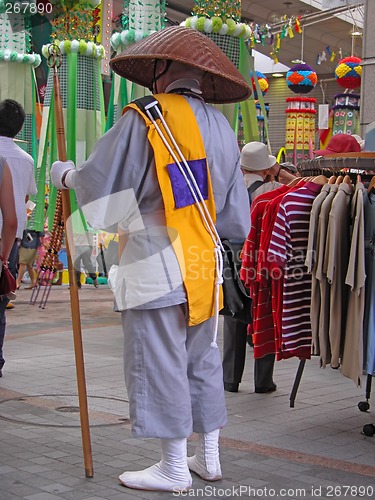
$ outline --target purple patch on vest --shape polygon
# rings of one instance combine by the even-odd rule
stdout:
[[[179,167],[175,162],[167,166],[171,182],[176,208],[180,208],[194,204],[195,204],[195,200]],[[204,200],[208,200],[208,176],[206,159],[200,159],[196,160],[191,160],[187,162],[198,186]],[[190,180],[190,176],[187,174],[185,165],[181,164],[182,168],[186,174],[187,178]],[[190,182],[196,194],[196,190],[191,181]]]

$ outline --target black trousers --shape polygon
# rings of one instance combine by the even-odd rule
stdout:
[[[240,384],[242,379],[245,363],[247,340],[247,324],[238,321],[230,317],[224,316],[223,343],[223,377],[224,383],[231,384]],[[255,388],[264,388],[271,387],[273,383],[273,374],[275,358],[275,354],[271,354],[254,360],[254,384]]]

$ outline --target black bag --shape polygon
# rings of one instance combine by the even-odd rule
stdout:
[[[225,252],[223,256],[223,284],[224,306],[219,313],[225,316],[229,316],[237,320],[248,324],[252,322],[251,311],[252,300],[250,296],[249,291],[244,285],[240,278],[241,261],[240,257],[242,248],[244,244],[244,241],[228,240],[222,240],[222,244]]]
[[[230,240],[226,239],[221,241],[224,247],[223,266],[223,284],[224,306],[220,313],[222,315],[231,317],[239,321],[249,324],[252,322],[251,308],[252,302],[249,292],[240,278],[241,261],[240,257],[244,241]],[[264,183],[261,179],[252,183],[248,189],[248,193],[250,206],[252,201],[251,196],[254,191]]]

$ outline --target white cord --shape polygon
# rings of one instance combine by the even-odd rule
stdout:
[[[216,274],[217,278],[215,282],[215,299],[214,303],[215,307],[214,318],[214,328],[213,339],[211,343],[211,347],[218,348],[217,342],[218,330],[219,314],[219,310],[220,286],[223,282],[223,255],[220,248],[217,246],[215,246],[215,250]]]
[[[158,106],[157,107],[158,102],[155,101],[145,107],[147,114],[154,125],[165,145],[176,163],[188,186],[204,221],[215,245],[219,244],[220,248],[224,252],[220,237],[216,229],[216,227],[204,202],[204,199],[194,176],[176,141],[175,140]],[[157,112],[162,123],[170,139],[181,159],[180,161],[166,139],[149,110],[152,107],[156,107]],[[182,167],[180,162],[185,166],[186,170],[190,177],[189,181],[184,170]],[[194,190],[192,186],[191,181],[196,189]],[[204,214],[203,215],[202,208],[203,207]],[[199,204],[199,200],[202,204],[202,205]],[[197,195],[198,194],[199,199],[198,201]]]

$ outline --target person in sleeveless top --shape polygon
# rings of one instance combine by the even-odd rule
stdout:
[[[0,157],[0,210],[2,215],[3,223],[1,230],[0,253],[3,262],[7,262],[14,243],[17,227],[17,219],[13,189],[13,183],[10,169],[5,160],[1,155]],[[8,296],[2,296],[0,299],[0,378],[3,374],[2,370],[5,362],[3,355],[3,348],[6,325],[6,305],[9,301]]]
[[[244,146],[241,152],[241,166],[251,202],[258,195],[275,189],[285,183],[295,179],[295,175],[281,168],[275,157],[269,154],[266,144],[256,141],[251,141]],[[224,389],[229,392],[238,392],[245,366],[247,343],[252,344],[251,337],[248,333],[248,325],[226,315],[224,319],[223,342],[223,367]],[[260,358],[254,359],[254,388],[256,393],[270,393],[275,391],[277,387],[273,380],[275,354],[269,354]]]

